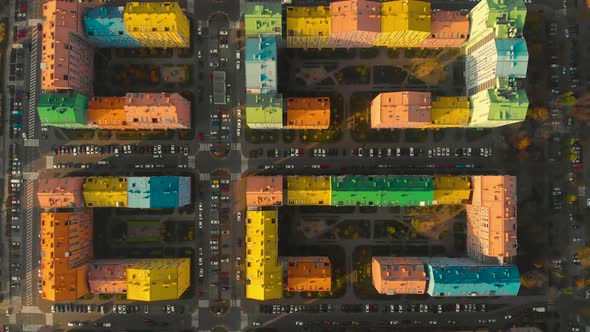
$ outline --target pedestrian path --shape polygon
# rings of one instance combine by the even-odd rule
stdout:
[[[33,302],[33,233],[32,235],[33,227],[34,189],[33,180],[25,180],[26,201],[25,202],[26,219],[25,248],[25,271],[26,275],[25,292],[25,297],[24,306],[32,306]]]
[[[241,151],[241,143],[231,143],[231,150],[236,151]]]
[[[204,151],[202,152],[209,151],[210,151],[211,147],[211,144],[205,143],[199,143],[199,151]]]
[[[231,302],[231,306],[234,307],[240,307],[241,300],[239,299],[232,299]]]
[[[210,181],[210,173],[200,173],[199,176],[199,180],[202,181]]]
[[[187,160],[188,162],[188,167],[191,168],[195,168],[196,166],[196,159],[194,155],[190,155],[192,156],[188,156]]]
[[[208,308],[209,306],[209,300],[203,299],[205,300],[199,300],[198,303],[198,307],[201,308]]]
[[[39,45],[40,41],[37,29],[33,27],[32,32],[32,37],[30,66],[29,85],[29,95],[28,100],[29,104],[27,118],[27,133],[29,138],[34,138],[35,132],[35,127],[36,123],[35,119],[37,96],[38,70],[39,66],[38,55]],[[25,140],[25,147],[27,143]]]
[[[241,178],[241,173],[231,173],[231,180],[240,180]]]

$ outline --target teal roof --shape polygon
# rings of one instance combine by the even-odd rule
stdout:
[[[529,55],[525,39],[521,38],[517,38],[513,39],[497,39],[495,40],[498,57],[496,65],[496,77],[512,77],[525,78],[527,71]]]
[[[260,90],[260,92],[271,93],[275,92],[277,88],[277,42],[275,37],[266,35],[255,38],[246,38],[245,57],[246,90]]]
[[[429,279],[427,293],[432,296],[459,296],[463,297],[470,296],[514,296],[518,295],[521,281],[517,266],[507,265],[491,265],[478,263],[468,258],[426,257],[420,259],[422,259],[425,263]]]

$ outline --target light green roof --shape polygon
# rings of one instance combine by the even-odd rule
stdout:
[[[86,127],[87,123],[87,116],[88,98],[81,94],[70,92],[65,93],[43,93],[40,97],[37,109],[41,123],[53,126],[67,128],[79,128]]]
[[[246,35],[259,34],[281,34],[282,18],[281,7],[281,3],[268,3],[256,2],[254,3],[246,3],[245,16],[244,14],[245,28]]]
[[[521,121],[525,119],[529,104],[528,97],[525,90],[516,87],[516,80],[508,78],[498,79],[497,87],[489,89],[488,90],[491,103],[488,118],[490,120],[507,121],[505,120],[516,121]]]
[[[251,128],[282,128],[283,124],[283,100],[281,95],[269,94],[246,94],[246,123]]]
[[[519,35],[521,35],[524,28],[527,10],[523,0],[486,0],[489,8],[489,14],[487,24],[488,27],[495,27],[497,38],[513,38]]]

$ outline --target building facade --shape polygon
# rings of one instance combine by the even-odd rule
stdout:
[[[88,261],[93,260],[93,214],[91,209],[81,209],[73,212],[42,212],[40,217],[41,225],[40,229],[41,269],[41,283],[42,299],[50,301],[73,301],[88,293]]]
[[[331,35],[329,41],[328,47],[333,48],[365,48],[372,47],[381,31],[381,4],[375,1],[359,0],[348,0],[344,1],[338,1],[330,3],[331,27]]]
[[[83,36],[82,19],[82,12],[80,4],[73,2],[51,0],[43,3],[44,28],[42,33],[41,72],[41,88],[46,91],[75,90],[89,97],[93,94],[94,66],[94,56],[93,49]]]
[[[84,10],[84,24],[86,36],[98,47],[105,48],[135,48],[142,47],[140,43],[128,34],[126,28],[124,20],[124,7],[112,7],[102,6],[100,7],[86,7]]]
[[[516,266],[487,265],[476,262],[468,258],[428,257],[420,258],[425,262],[428,275],[428,284],[427,293],[434,297],[456,297],[479,296],[517,296],[520,286],[520,277],[518,269]]]
[[[283,280],[282,265],[278,260],[278,215],[276,210],[267,210],[263,211],[247,211],[246,218],[246,298],[261,301],[281,298],[283,293]]]
[[[124,20],[127,33],[144,47],[171,48],[186,48],[190,47],[190,23],[183,11],[178,2],[128,2],[125,7],[124,14]]]
[[[517,255],[517,217],[516,176],[472,176],[473,194],[471,204],[466,206],[467,216],[467,254],[475,260],[482,262],[493,262],[502,264],[509,258]]]
[[[421,128],[431,124],[431,92],[402,91],[401,92],[390,92],[382,93],[375,97],[371,103],[371,128],[381,129],[404,128]]]
[[[127,269],[140,261],[139,259],[106,259],[104,260],[98,260],[89,262],[88,267],[88,281],[91,292],[95,294],[127,294]]]
[[[246,191],[246,206],[251,207],[278,206],[283,205],[283,176],[250,176],[247,178]]]
[[[37,110],[41,123],[45,125],[69,129],[78,129],[86,127],[87,122],[87,116],[88,98],[84,95],[72,92],[65,92],[63,93],[45,93],[41,94],[37,106]]]
[[[373,285],[379,294],[393,295],[402,294],[425,294],[427,281],[424,262],[415,257],[386,257],[372,256],[372,281]]]
[[[182,295],[190,286],[190,272],[191,270],[189,258],[167,258],[165,259],[143,259],[127,268],[127,299],[134,301],[147,301],[147,302],[179,299]]]
[[[287,257],[286,261],[287,267],[287,281],[287,289],[291,292],[311,292],[320,291],[327,292],[331,291],[331,264],[328,257],[310,256],[302,256],[298,257]]]
[[[291,129],[313,129],[317,130],[326,129],[330,126],[330,97],[291,97],[287,99],[287,121],[286,128]]]
[[[246,122],[249,128],[256,129],[283,129],[283,99],[281,94],[246,94]]]
[[[82,189],[85,179],[82,177],[67,177],[63,178],[41,178],[38,180],[37,193],[37,198],[39,203],[39,207],[45,209],[76,208],[85,208],[85,203]]]

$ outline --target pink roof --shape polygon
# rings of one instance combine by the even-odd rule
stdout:
[[[66,208],[81,208],[85,206],[82,190],[84,181],[84,177],[68,177],[64,178],[42,178],[38,180],[37,195],[40,207],[45,209]]]
[[[382,294],[424,294],[426,290],[426,274],[423,261],[415,257],[372,257],[372,276],[373,284],[377,291]]]
[[[130,125],[136,124],[144,128],[149,124],[153,129],[164,128],[168,129],[179,128],[190,128],[190,102],[177,93],[163,93],[126,93],[125,104],[124,108]]]
[[[401,92],[392,92],[382,93],[375,98],[371,104],[371,128],[420,128],[431,123],[431,92],[403,91]]]
[[[492,257],[506,257],[516,255],[516,224],[517,210],[516,187],[516,176],[472,176],[473,193],[472,204],[467,206],[467,220],[469,225],[468,244],[473,246],[474,250],[481,251],[484,255]]]
[[[94,293],[104,293],[117,294],[126,293],[127,289],[127,277],[126,273],[128,268],[139,261],[140,259],[113,259],[109,260],[101,260],[90,262],[88,266],[88,280],[91,292]]]
[[[263,206],[282,205],[283,201],[283,176],[251,176],[247,178],[246,193],[247,206]]]
[[[380,7],[380,3],[371,1],[361,0],[349,0],[345,1],[339,1],[330,3],[331,25],[331,33],[334,34],[361,31],[380,32],[381,28]]]
[[[459,47],[463,42],[467,40],[469,33],[469,15],[456,11],[438,11],[431,14],[431,33],[427,39],[422,43],[421,47],[436,47],[440,48],[451,47]]]

